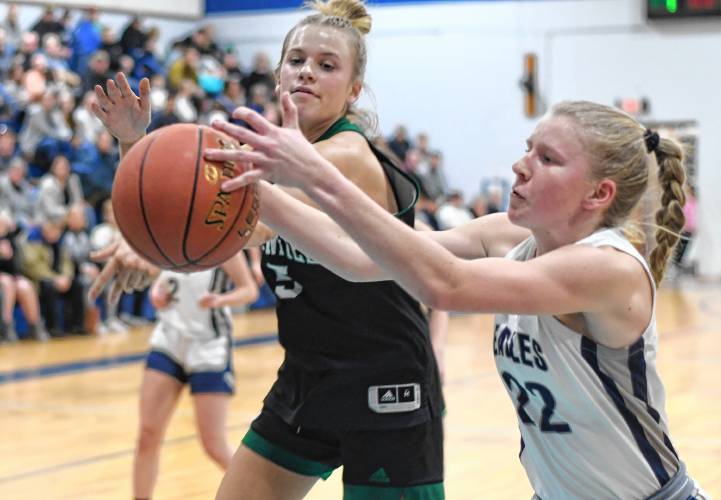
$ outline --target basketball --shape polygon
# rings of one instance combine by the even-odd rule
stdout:
[[[206,161],[202,152],[207,148],[236,149],[239,145],[237,141],[210,127],[193,124],[176,124],[153,131],[135,144],[122,159],[117,170],[112,190],[113,209],[118,227],[124,238],[139,255],[160,268],[183,272],[193,272],[218,266],[243,248],[257,223],[259,203],[256,186],[250,185],[230,193],[221,190],[221,183],[238,175],[242,171],[235,163]]]

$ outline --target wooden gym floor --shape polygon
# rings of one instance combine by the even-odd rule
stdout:
[[[0,499],[130,499],[130,474],[137,419],[137,398],[149,329],[139,329],[128,334],[55,340],[42,344],[32,341],[0,346]],[[532,493],[517,457],[519,441],[515,412],[497,376],[492,357],[490,316],[469,315],[452,318],[447,347],[446,490],[448,499],[529,499]],[[721,286],[690,285],[680,289],[665,288],[660,295],[658,315],[661,335],[659,368],[666,385],[673,443],[692,474],[712,496],[721,494]],[[256,413],[282,359],[282,352],[274,339],[276,328],[273,312],[263,311],[237,317],[235,334],[239,344],[235,351],[237,393],[231,403],[228,432],[233,443],[238,443]],[[185,393],[166,435],[155,499],[212,499],[222,473],[205,458],[195,436],[192,408]],[[314,500],[341,499],[341,474],[337,470],[327,482],[318,484],[307,498]]]

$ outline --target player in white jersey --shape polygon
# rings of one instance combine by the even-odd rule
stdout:
[[[232,160],[253,162],[253,169],[224,184],[226,191],[262,178],[302,189],[356,241],[360,248],[320,212],[300,205],[266,182],[259,182],[266,224],[283,233],[293,245],[349,280],[394,279],[423,302],[441,309],[498,313],[494,345],[498,370],[517,411],[522,438],[521,459],[538,499],[641,499],[688,500],[707,497],[689,476],[671,443],[667,426],[663,387],[655,368],[657,340],[655,320],[655,292],[683,225],[684,173],[681,148],[617,109],[588,102],[563,102],[551,109],[527,141],[527,153],[512,167],[516,177],[508,214],[495,214],[443,233],[418,233],[395,221],[334,170],[298,133],[293,102],[283,95],[284,128],[275,127],[247,107],[234,112],[255,130],[226,129],[254,150],[234,152]],[[620,231],[646,189],[654,158],[663,199],[656,215],[656,241],[647,263]]]
[[[234,377],[232,365],[232,320],[230,307],[248,304],[257,299],[258,291],[242,252],[217,268],[191,274],[163,271],[158,276],[151,289],[151,300],[158,312],[158,322],[150,339],[151,351],[148,356],[141,389],[139,433],[136,445],[133,475],[134,498],[151,498],[157,476],[161,445],[165,431],[185,384],[189,385],[194,407],[199,437],[208,456],[225,470],[233,454],[233,448],[229,445],[226,434],[226,416],[229,397],[234,391]],[[228,289],[232,281],[234,288]]]

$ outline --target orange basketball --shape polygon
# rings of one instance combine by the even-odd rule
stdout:
[[[156,130],[136,143],[122,159],[117,170],[112,191],[113,208],[118,227],[126,241],[143,258],[161,268],[184,272],[192,272],[218,266],[242,249],[255,227],[258,217],[259,201],[255,184],[230,193],[221,190],[222,181],[238,176],[240,169],[235,163],[205,161],[203,151],[207,148],[235,149],[239,147],[238,142],[213,128],[191,124],[176,124]]]

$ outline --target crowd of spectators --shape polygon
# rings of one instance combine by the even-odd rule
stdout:
[[[19,27],[17,5],[10,5],[0,25],[0,298],[0,340],[17,340],[16,322],[22,320],[26,336],[42,340],[62,335],[122,331],[146,318],[144,293],[126,297],[127,311],[108,310],[102,298],[96,303],[87,303],[87,287],[100,270],[89,258],[90,252],[109,243],[116,231],[109,199],[119,158],[116,142],[92,112],[96,84],[104,88],[108,79],[122,70],[134,91],[145,76],[151,80],[152,120],[148,131],[179,122],[209,123],[215,119],[231,119],[232,110],[241,105],[249,106],[278,124],[280,116],[274,94],[273,66],[266,55],[259,52],[246,69],[232,47],[222,48],[216,42],[212,26],[202,26],[172,44],[161,56],[158,45],[159,33],[155,27],[145,27],[142,18],[131,17],[120,34],[100,23],[97,9],[89,8],[80,12],[47,7],[37,21],[26,29]],[[390,138],[378,137],[378,143],[397,157],[404,170],[417,181],[422,191],[417,207],[419,218],[435,229],[448,229],[479,215],[502,209],[503,190],[492,185],[468,205],[460,191],[450,190],[445,176],[441,151],[431,148],[427,134],[419,134],[412,142],[405,127],[399,125]]]
[[[453,228],[470,221],[474,218],[505,210],[509,187],[507,179],[491,178],[482,179],[477,193],[470,202],[465,201],[463,192],[449,187],[443,165],[443,156],[440,150],[431,147],[428,135],[420,132],[413,141],[410,137],[406,127],[399,124],[389,138],[381,137],[376,140],[376,144],[396,157],[405,172],[413,178],[420,188],[420,195],[416,208],[417,218],[435,230],[443,230]]]
[[[10,5],[0,25],[0,295],[1,299],[0,340],[12,341],[18,338],[17,322],[21,321],[23,333],[40,340],[62,335],[122,330],[143,320],[145,295],[131,296],[128,314],[107,311],[102,300],[95,304],[87,304],[87,286],[98,273],[98,266],[89,259],[90,252],[110,242],[115,231],[109,199],[113,180],[119,159],[117,145],[92,112],[96,85],[104,87],[117,71],[124,71],[134,91],[143,77],[151,79],[153,119],[149,130],[179,122],[208,123],[216,118],[228,118],[235,107],[246,104],[276,121],[279,113],[273,100],[274,79],[270,62],[264,54],[258,54],[248,69],[244,68],[233,50],[219,48],[211,26],[200,27],[159,54],[159,31],[133,16],[120,33],[100,23],[97,9],[74,11],[46,7],[35,23],[25,28],[19,25],[18,6]],[[102,321],[96,321],[102,308]]]

